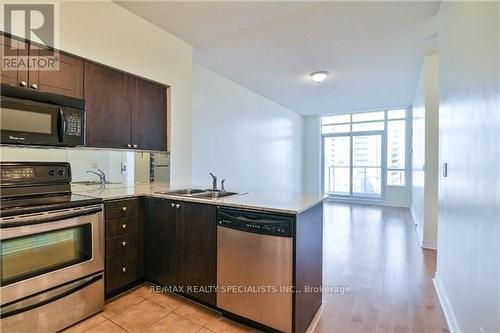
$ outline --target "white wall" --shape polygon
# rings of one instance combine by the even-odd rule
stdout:
[[[289,110],[240,86],[201,66],[193,64],[193,86],[192,149],[193,153],[192,172],[193,184],[204,185],[212,185],[209,172],[213,172],[221,179],[226,178],[226,189],[253,190],[280,190],[301,191],[302,117]]]
[[[176,183],[189,183],[191,174],[191,112],[192,46],[121,7],[109,1],[66,1],[60,3],[60,49],[171,86],[170,138],[169,142],[171,153],[171,182]]]
[[[448,162],[448,178],[439,177],[439,223],[437,272],[435,282],[452,332],[500,332],[500,147],[500,18],[500,2],[451,2],[443,1],[441,5],[439,15],[439,77],[440,113],[439,120],[440,162]]]
[[[150,153],[148,152],[139,152],[141,153],[136,153],[134,156],[134,169],[135,181],[140,182],[149,182],[150,180]]]
[[[320,193],[322,189],[321,184],[322,171],[321,170],[321,141],[320,118],[319,116],[307,116],[303,118],[303,142],[302,149],[303,153],[302,170],[302,191],[310,193]]]
[[[417,227],[417,233],[422,247],[435,249],[437,245],[438,173],[438,147],[439,119],[438,74],[438,54],[432,54],[424,57],[424,61],[418,83],[412,110],[412,145],[413,149],[412,160],[412,198],[411,211]]]

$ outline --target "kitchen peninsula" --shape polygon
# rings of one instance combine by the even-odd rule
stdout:
[[[173,287],[183,296],[221,312],[228,317],[264,330],[273,330],[287,332],[305,332],[321,304],[321,292],[307,292],[304,287],[320,287],[322,282],[322,260],[323,204],[324,196],[311,194],[283,192],[244,192],[217,198],[205,198],[188,193],[206,191],[155,183],[138,183],[128,187],[116,184],[104,185],[73,185],[73,193],[104,199],[105,204],[106,254],[106,294],[110,298],[146,280],[160,286]],[[263,292],[231,292],[228,287],[262,288],[263,285],[272,286],[274,290]]]

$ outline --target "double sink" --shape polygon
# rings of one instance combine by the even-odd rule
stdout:
[[[187,197],[207,199],[216,199],[221,198],[228,197],[240,194],[241,193],[236,192],[222,191],[218,190],[204,189],[198,189],[189,188],[185,189],[182,189],[170,191],[164,191],[156,192],[154,193],[174,196]]]

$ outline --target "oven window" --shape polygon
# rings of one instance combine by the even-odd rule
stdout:
[[[42,274],[89,260],[92,256],[91,229],[91,224],[84,225],[10,239],[2,241],[0,245],[1,259],[1,285],[5,285],[27,279]]]
[[[52,134],[52,115],[48,113],[34,112],[2,107],[0,120],[1,130],[8,130],[13,131],[46,134]]]

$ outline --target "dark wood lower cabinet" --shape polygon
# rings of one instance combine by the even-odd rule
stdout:
[[[105,278],[105,287],[107,296],[112,296],[130,287],[135,282],[140,280],[143,274],[142,269],[142,262],[140,259],[140,249],[135,249],[130,251],[112,256],[106,257]]]
[[[216,295],[215,290],[216,282],[216,206],[207,204],[202,204],[182,202],[178,210],[177,225],[178,223],[178,238],[177,236],[179,257],[178,270],[178,283],[183,289],[185,294],[212,305],[216,305]]]
[[[143,215],[141,202],[143,198],[132,198],[134,199],[116,200],[105,202],[105,291],[107,297],[111,297],[121,292],[142,281],[144,277],[144,264],[143,257],[144,253],[143,238]],[[119,214],[115,214],[117,211],[131,213],[130,215],[123,217]],[[133,207],[134,209],[117,210],[117,207]]]
[[[148,198],[147,218],[145,224],[145,261],[146,267],[145,271],[146,279],[163,286],[168,286],[172,287],[177,285],[177,261],[176,238],[176,223],[175,204],[173,201],[156,198]]]
[[[216,285],[216,207],[212,205],[181,202],[155,198],[149,199],[148,216],[145,227],[146,235],[145,241],[146,251],[146,279],[164,286],[175,287],[184,294],[208,304],[215,305],[216,297],[214,286]]]
[[[107,297],[113,296],[128,289],[142,281],[147,280],[163,287],[171,287],[170,291],[179,293],[205,305],[216,307],[217,263],[217,206],[212,205],[150,197],[110,201],[105,203],[106,229],[106,261],[105,268]],[[293,243],[293,283],[298,292],[293,294],[293,332],[305,332],[321,304],[322,296],[320,289],[322,281],[322,236],[323,206],[321,203],[295,216]],[[230,313],[223,314],[257,327],[262,325]],[[314,287],[319,291],[305,293],[306,287]]]

